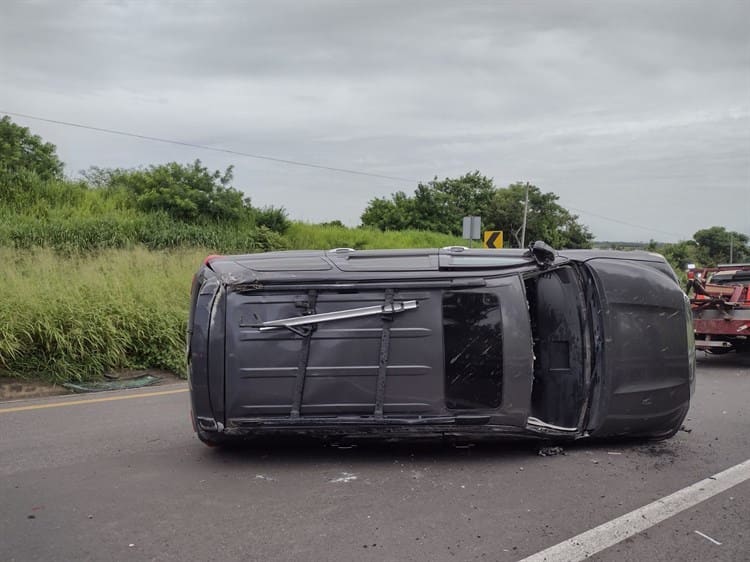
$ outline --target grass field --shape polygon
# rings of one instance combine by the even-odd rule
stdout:
[[[33,173],[7,173],[0,170],[0,257],[5,265],[4,295],[0,302],[0,375],[60,382],[94,380],[113,369],[165,369],[184,376],[184,340],[189,304],[190,278],[207,254],[246,253],[290,249],[327,249],[344,246],[359,249],[438,247],[463,243],[460,239],[442,234],[416,231],[382,232],[378,230],[291,222],[276,231],[257,224],[258,214],[248,213],[238,221],[179,220],[166,213],[137,210],[124,188],[98,188],[77,180],[43,180]]]
[[[0,247],[0,258],[5,265],[4,298],[0,300],[0,374],[24,378],[39,378],[57,383],[98,379],[109,370],[159,368],[184,376],[184,345],[191,278],[206,254],[227,251],[221,244],[205,248],[180,246],[167,250],[150,250],[142,246],[127,244],[117,248],[88,244],[49,245],[43,237],[38,244],[28,244],[18,247]],[[280,247],[295,249],[326,249],[334,247],[376,248],[437,247],[461,242],[450,236],[413,231],[385,233],[379,231],[319,226],[295,223],[281,239]],[[50,226],[28,223],[32,232]],[[89,240],[96,240],[102,231],[96,230]]]
[[[0,248],[0,258],[8,265],[4,278],[5,294],[0,303],[0,366],[11,376],[41,378],[54,382],[79,381],[99,378],[108,370],[120,368],[161,368],[180,374],[184,372],[184,342],[191,277],[206,252],[198,249],[158,252],[137,248],[128,250],[109,250],[93,255],[63,258],[49,250],[22,251]]]

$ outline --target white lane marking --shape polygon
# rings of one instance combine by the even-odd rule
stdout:
[[[567,540],[530,556],[519,562],[576,562],[581,561],[653,526],[714,496],[750,479],[750,459],[676,492]]]
[[[708,540],[716,545],[721,546],[722,544],[721,542],[717,541],[709,536],[699,531],[695,530],[694,532],[700,536]]]

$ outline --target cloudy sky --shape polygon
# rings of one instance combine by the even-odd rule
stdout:
[[[689,239],[697,229],[718,224],[750,235],[750,1],[576,2],[343,1],[325,0],[257,2],[40,2],[3,0],[0,10],[0,112],[10,112],[399,178],[391,179],[327,171],[115,135],[20,117],[12,118],[56,144],[70,176],[89,166],[126,167],[199,158],[212,169],[235,164],[235,185],[252,197],[254,204],[285,206],[293,218],[315,221],[339,219],[354,226],[370,198],[414,189],[417,182],[479,170],[500,185],[526,180],[558,195],[601,240]]]

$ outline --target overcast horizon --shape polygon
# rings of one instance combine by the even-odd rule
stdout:
[[[401,190],[411,194],[417,183],[478,170],[501,186],[524,180],[559,195],[561,204],[579,216],[599,240],[674,242],[715,224],[750,235],[750,2],[579,2],[328,2],[177,3],[117,2],[5,2],[0,12],[0,110],[178,141],[406,179],[394,180],[303,167],[110,134],[12,116],[13,120],[55,144],[69,176],[89,167],[130,167],[199,158],[212,170],[235,166],[234,186],[251,197],[254,205],[284,206],[293,219],[321,222],[337,219],[354,226],[369,200]]]

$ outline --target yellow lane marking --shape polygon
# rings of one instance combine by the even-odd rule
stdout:
[[[148,397],[168,395],[188,392],[189,388],[181,388],[183,389],[134,394],[123,396],[114,396],[110,397],[80,400],[23,406],[0,409],[0,414],[5,413],[51,408],[53,408],[114,401]]]

